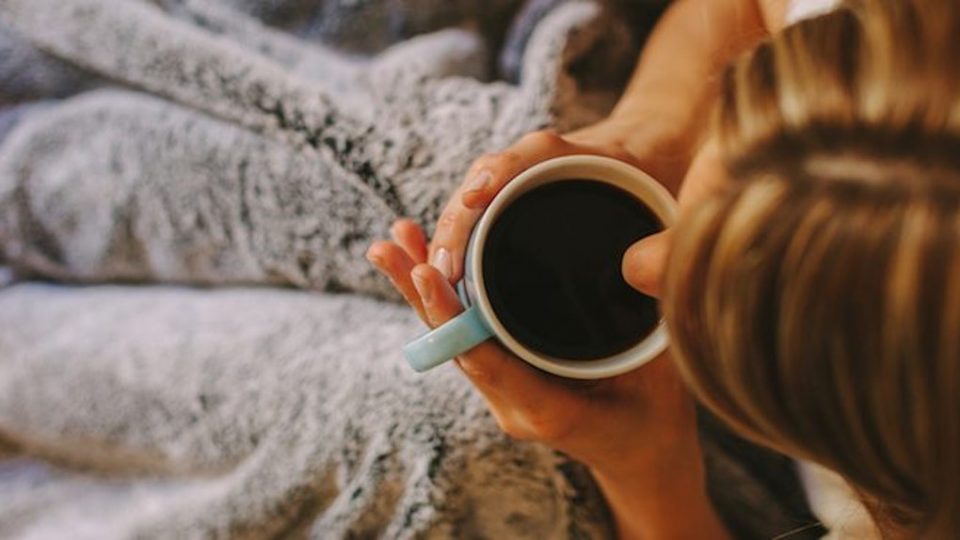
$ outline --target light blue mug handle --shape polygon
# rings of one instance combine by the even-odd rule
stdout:
[[[445,362],[469,350],[493,336],[492,332],[484,320],[477,306],[471,306],[461,314],[404,346],[403,353],[411,367],[418,372],[424,372]]]

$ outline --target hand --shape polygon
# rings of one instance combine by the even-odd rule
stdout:
[[[519,359],[493,341],[487,341],[455,360],[485,398],[494,417],[504,432],[518,439],[539,441],[564,452],[605,474],[630,478],[637,484],[649,483],[651,489],[660,489],[666,483],[676,483],[678,478],[700,471],[700,454],[696,433],[693,403],[666,355],[635,371],[613,378],[595,381],[568,380],[542,372]],[[449,282],[436,268],[426,264],[427,244],[423,231],[410,220],[400,220],[392,228],[393,241],[376,242],[368,252],[368,259],[389,278],[410,304],[431,327],[439,326],[464,310]]]
[[[697,437],[693,404],[666,354],[638,370],[610,379],[586,382],[563,379],[538,371],[490,340],[456,359],[458,365],[483,395],[500,427],[513,437],[543,442],[590,466],[609,503],[622,538],[726,538],[726,533],[706,495],[702,456]],[[399,220],[392,229],[393,242],[377,242],[367,253],[371,262],[387,276],[429,326],[436,327],[460,313],[463,309],[446,276],[426,263],[428,251],[424,232],[410,220]],[[626,280],[646,291],[656,294],[671,235],[669,230],[636,243],[625,255],[623,265]],[[680,195],[681,215],[727,183],[715,144],[709,142],[694,162]]]
[[[621,116],[609,118],[597,124],[563,136],[545,130],[528,134],[511,147],[499,153],[483,156],[476,160],[467,173],[466,180],[454,194],[440,216],[429,251],[429,259],[453,284],[462,276],[464,254],[469,235],[483,211],[501,189],[522,171],[538,163],[556,157],[574,154],[587,154],[611,157],[631,164],[651,174],[673,192],[677,190],[688,160],[682,155],[680,137],[656,126],[651,122],[639,123],[629,118]]]
[[[625,279],[632,287],[651,296],[660,298],[661,282],[669,253],[673,232],[671,228],[661,232],[644,238],[630,246],[624,255],[622,262],[622,272]],[[725,172],[718,145],[714,139],[710,139],[704,145],[695,158],[684,180],[678,198],[680,220],[712,196],[730,185],[730,181]]]

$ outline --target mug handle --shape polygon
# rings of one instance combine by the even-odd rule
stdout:
[[[454,318],[404,346],[403,353],[411,367],[418,372],[424,372],[445,362],[473,348],[494,335],[489,328],[475,304]]]

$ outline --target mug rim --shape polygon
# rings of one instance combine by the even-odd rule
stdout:
[[[632,347],[614,355],[593,360],[568,360],[549,356],[529,349],[514,338],[502,323],[490,304],[483,278],[483,248],[492,225],[505,208],[521,195],[543,185],[560,181],[585,179],[602,182],[622,189],[639,198],[660,220],[666,228],[674,226],[677,216],[677,205],[672,195],[652,177],[636,167],[619,160],[602,156],[581,154],[553,158],[540,163],[520,173],[499,192],[485,211],[471,236],[468,265],[474,277],[473,284],[477,292],[475,302],[497,339],[513,353],[525,361],[545,371],[568,378],[591,379],[615,376],[637,368],[655,358],[667,347],[669,340],[665,322],[662,317],[651,332]]]

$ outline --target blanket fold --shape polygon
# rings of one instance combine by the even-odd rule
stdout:
[[[56,286],[18,285],[0,293],[0,438],[14,451],[45,460],[0,466],[0,536],[88,538],[262,538],[293,534],[318,538],[376,537],[403,538],[533,538],[602,537],[608,533],[604,511],[583,470],[543,447],[512,444],[501,434],[479,398],[451,364],[423,378],[404,368],[396,354],[403,342],[421,326],[408,309],[347,296],[319,296],[272,290],[195,291],[190,289],[109,287],[73,290]]]
[[[597,118],[611,104],[616,91],[584,92],[565,68],[594,54],[629,56],[633,50],[627,34],[606,31],[610,23],[594,3],[574,2],[560,7],[544,19],[527,46],[523,83],[518,87],[472,79],[487,62],[480,40],[466,31],[443,31],[401,44],[368,61],[348,62],[286,38],[249,21],[206,9],[222,33],[215,36],[144,3],[119,0],[6,0],[0,4],[0,18],[40,48],[110,79],[146,90],[162,99],[112,93],[78,97],[20,124],[0,147],[0,236],[6,256],[23,272],[81,281],[135,280],[192,283],[282,283],[318,289],[352,290],[386,296],[389,290],[361,258],[370,240],[384,236],[392,220],[405,215],[431,225],[474,157],[510,144],[522,134],[548,125],[566,130]],[[306,62],[324,68],[323,76],[290,69]],[[220,164],[198,171],[185,164],[205,162]],[[175,198],[177,203],[158,210],[157,201]],[[170,229],[180,229],[191,238],[183,243]],[[158,212],[171,227],[155,227]],[[88,140],[101,140],[92,152]],[[243,35],[246,46],[233,40]]]
[[[421,327],[414,314],[400,306],[349,295],[324,295],[265,289],[201,290],[171,287],[75,287],[21,283],[0,292],[0,457],[0,538],[222,538],[308,537],[313,538],[611,538],[613,533],[603,500],[584,467],[542,446],[509,440],[501,433],[480,398],[451,363],[422,376],[406,368],[398,350]],[[739,440],[707,415],[700,421],[711,495],[737,538],[770,538],[813,522],[788,460]]]

